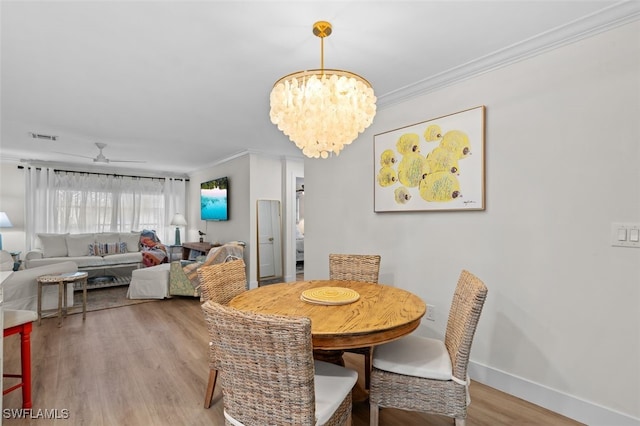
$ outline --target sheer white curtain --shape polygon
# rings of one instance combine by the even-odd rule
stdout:
[[[169,242],[175,242],[175,237],[171,238],[175,231],[175,227],[170,225],[172,219],[175,213],[181,213],[186,216],[186,180],[182,179],[165,179],[164,182],[165,203],[164,207],[165,215],[164,217],[166,241]],[[188,241],[186,229],[182,235],[183,241]]]
[[[181,179],[136,177],[90,173],[57,171],[44,167],[28,167],[26,173],[26,208],[27,214],[26,229],[28,249],[34,247],[37,233],[126,232],[152,228],[163,242],[168,234],[168,227],[173,213],[185,211],[186,181]]]

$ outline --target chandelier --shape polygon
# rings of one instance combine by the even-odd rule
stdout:
[[[300,148],[304,155],[311,158],[327,158],[331,152],[338,155],[343,148],[350,143],[371,124],[376,112],[376,98],[369,82],[361,76],[348,71],[324,69],[324,38],[331,34],[332,28],[330,22],[320,21],[314,24],[312,33],[321,39],[321,68],[293,73],[281,78],[275,83],[270,96],[270,120]]]

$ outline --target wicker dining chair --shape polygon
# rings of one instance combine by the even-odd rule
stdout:
[[[225,425],[241,426],[286,425],[351,425],[352,390],[357,380],[357,371],[321,361],[314,361],[311,333],[311,322],[310,318],[258,314],[207,301],[202,306],[211,340],[217,343],[224,405]]]
[[[370,402],[370,425],[374,426],[378,425],[379,407],[389,407],[442,415],[454,418],[456,426],[464,425],[470,400],[468,389],[469,381],[467,374],[470,350],[477,325],[487,294],[487,288],[482,281],[464,269],[460,275],[450,308],[444,341],[421,337],[411,334],[400,339],[377,347],[373,357],[373,367],[371,375]]]
[[[209,265],[200,267],[197,272],[201,288],[201,295],[203,301],[211,300],[217,303],[226,304],[237,295],[247,290],[247,284],[244,260],[240,259],[227,262]],[[205,395],[204,407],[208,409],[211,405],[217,378],[217,373],[218,369],[215,352],[217,347],[212,343],[209,350],[209,376],[208,383]]]
[[[329,254],[329,258],[330,280],[347,280],[378,283],[379,271],[381,256],[377,255],[336,254]],[[363,347],[359,348],[346,349],[345,352],[360,354],[364,356],[365,362],[365,366],[364,370],[365,376],[365,388],[369,390],[370,384],[370,376],[373,347]]]
[[[348,280],[364,282],[371,282],[378,283],[379,269],[381,257],[377,255],[338,254],[329,254],[329,271],[331,280]]]

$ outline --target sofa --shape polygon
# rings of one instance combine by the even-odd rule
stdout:
[[[25,269],[29,269],[71,261],[77,265],[77,270],[89,273],[89,279],[88,288],[108,287],[129,284],[131,277],[131,271],[140,267],[145,263],[140,243],[141,237],[141,232],[111,232],[109,233],[54,234],[39,233],[35,249],[26,253],[23,263]],[[77,291],[80,283],[75,283],[74,286]]]
[[[4,280],[2,284],[3,300],[3,309],[24,310],[37,311],[37,288],[38,290],[37,278],[42,275],[68,273],[76,272],[78,269],[76,263],[69,261],[59,263],[26,269],[13,272],[9,277]],[[42,303],[42,309],[57,309],[58,303],[58,286],[43,286]],[[13,262],[10,254],[5,251],[0,251],[0,270],[11,270],[13,266]],[[72,308],[74,300],[74,290],[73,286],[67,286],[67,306]],[[11,262],[3,262],[6,258],[11,259]]]
[[[69,261],[75,262],[79,270],[87,270],[123,267],[140,267],[143,259],[140,247],[140,232],[118,233],[52,234],[38,233],[38,248],[27,253],[24,260],[25,269]]]

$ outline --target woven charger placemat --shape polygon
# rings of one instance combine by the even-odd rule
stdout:
[[[352,303],[358,300],[360,296],[359,293],[352,289],[340,287],[317,287],[319,288],[314,288],[303,291],[301,295],[301,300],[310,303],[326,305],[342,305]]]

